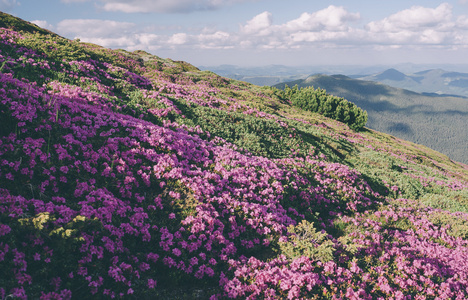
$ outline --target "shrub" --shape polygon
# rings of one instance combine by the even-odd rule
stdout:
[[[360,130],[366,125],[368,117],[367,112],[358,107],[354,104],[342,98],[330,95],[323,89],[315,89],[312,87],[298,89],[297,85],[292,88],[286,86],[284,95],[290,99],[291,103],[295,106],[308,111],[319,113],[327,117],[337,120],[346,124],[351,128],[355,130]]]
[[[298,257],[305,256],[325,262],[329,261],[333,259],[334,246],[333,242],[327,239],[327,233],[317,232],[313,223],[303,220],[297,226],[290,225],[287,232],[291,234],[288,242],[280,242],[279,244],[282,254],[289,258],[293,259]]]

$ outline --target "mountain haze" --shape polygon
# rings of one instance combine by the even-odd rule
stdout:
[[[290,87],[296,84],[300,87],[312,87],[324,89],[329,93],[346,99],[354,103],[368,112],[368,127],[380,131],[433,148],[446,154],[453,159],[461,162],[468,163],[468,130],[468,99],[459,97],[425,95],[403,89],[393,87],[372,81],[360,80],[341,75],[313,75],[303,80],[299,80],[286,83]],[[386,80],[398,81],[412,80],[405,75],[395,70],[389,70],[378,75]],[[285,84],[280,84],[275,87],[283,88]]]
[[[165,59],[143,51],[114,50],[45,32],[13,16],[1,14],[0,23],[0,69],[0,299],[386,299],[468,299],[468,167],[430,148],[361,126],[353,127],[352,113],[363,112],[353,104],[322,93],[303,93],[322,101],[319,106],[327,115],[299,109],[285,91],[230,79],[197,68],[187,62]],[[322,77],[316,79],[343,84],[341,89],[357,95],[363,89],[381,97],[377,110],[390,114],[410,110],[427,118],[445,116],[447,107],[439,111],[411,99],[416,94],[398,90],[403,102],[394,105],[386,98],[397,92],[385,86],[366,83],[359,88],[344,76]],[[374,108],[372,99],[360,102]]]
[[[378,82],[379,81],[389,80],[390,81],[398,81],[411,80],[411,78],[402,73],[395,69],[389,69],[375,76]]]
[[[222,76],[259,85],[272,85],[306,78],[312,75],[321,74],[329,75],[342,74],[357,79],[380,82],[395,87],[403,88],[421,93],[455,95],[468,97],[467,87],[467,73],[463,73],[468,67],[466,64],[453,65],[439,65],[437,64],[429,65],[409,64],[387,65],[322,65],[300,66],[273,65],[261,66],[239,66],[233,65],[199,66],[200,70],[208,70]]]
[[[450,95],[456,95],[466,97],[468,97],[468,73],[454,72],[441,69],[433,69],[416,72],[417,73],[407,74],[403,73],[395,69],[389,69],[383,72],[365,76],[359,75],[351,76],[354,78],[369,81],[376,81],[391,86],[406,89],[425,94]]]
[[[260,67],[241,67],[233,65],[221,65],[212,67],[200,66],[200,70],[209,70],[219,75],[237,80],[245,81],[260,86],[270,86],[284,82],[296,80],[305,78],[312,72],[312,68],[302,67],[304,68],[295,67],[291,67],[280,65],[272,65]]]

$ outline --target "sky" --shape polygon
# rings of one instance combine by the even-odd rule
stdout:
[[[468,64],[468,0],[437,1],[429,0],[372,0],[340,1],[290,0],[101,0],[96,1],[80,0],[0,0],[0,10],[53,31],[69,39],[79,38],[82,42],[89,42],[113,49],[144,50],[160,57],[186,61],[197,66],[212,66],[226,64],[242,66],[262,66],[274,64],[291,66],[310,65],[364,65],[409,63],[418,64]]]

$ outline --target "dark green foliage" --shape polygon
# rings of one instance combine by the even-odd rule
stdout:
[[[291,235],[287,242],[280,242],[280,252],[290,258],[295,258],[305,256],[320,260],[324,262],[332,260],[334,251],[335,251],[333,242],[327,238],[327,233],[318,232],[313,223],[303,220],[297,225],[288,227],[288,231]]]
[[[16,119],[9,114],[8,113],[6,108],[0,102],[0,119],[2,123],[2,126],[0,126],[0,138],[4,136],[8,136],[11,132],[14,132],[17,122],[16,124]]]
[[[297,85],[292,88],[290,88],[286,85],[284,92],[285,97],[289,98],[292,104],[295,106],[308,111],[319,113],[327,117],[337,120],[346,124],[351,128],[355,130],[360,130],[367,124],[367,112],[358,107],[354,104],[342,98],[330,95],[323,89],[315,89],[312,87],[303,88],[299,89]]]
[[[181,118],[176,121],[184,123],[190,126],[199,126],[205,131],[210,132],[211,135],[220,137],[231,143],[236,145],[251,153],[272,158],[283,158],[291,155],[291,149],[295,149],[304,155],[314,151],[314,146],[303,143],[300,136],[295,129],[290,128],[285,122],[280,122],[273,119],[264,119],[236,112],[228,112],[192,104],[188,106],[185,101],[173,99],[174,102],[187,118]]]

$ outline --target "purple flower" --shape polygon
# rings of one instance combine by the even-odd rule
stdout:
[[[176,256],[180,256],[182,253],[178,248],[174,248],[172,251],[172,253]]]
[[[0,224],[0,236],[3,236],[9,234],[11,232],[11,228],[7,225],[3,224]]]
[[[157,284],[157,281],[152,279],[148,279],[147,284],[148,288],[152,289],[156,288]]]

